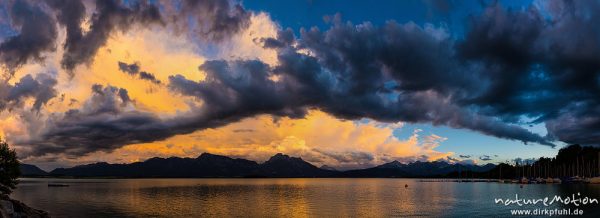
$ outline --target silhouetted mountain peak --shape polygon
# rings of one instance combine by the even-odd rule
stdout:
[[[406,166],[406,165],[396,160],[394,160],[394,161],[377,166],[376,168],[401,168]]]
[[[164,160],[164,158],[158,157],[154,157],[150,158],[144,161],[145,162],[152,162]]]
[[[209,153],[205,153],[207,152],[203,153],[199,156],[196,158],[199,159],[213,160],[216,159],[232,159],[229,157],[224,156],[220,155],[217,155]]]
[[[444,167],[451,166],[451,164],[445,161],[434,161],[429,163],[432,163],[430,164],[436,167]],[[427,163],[426,161],[425,163]]]
[[[104,166],[109,165],[109,163],[105,162],[97,162],[95,163],[87,164],[83,165],[75,166],[75,168],[85,168],[89,167]]]
[[[34,165],[26,164],[20,164],[20,169],[22,177],[23,176],[44,176],[48,174],[47,172]]]
[[[300,162],[304,162],[301,158],[297,157],[291,157],[287,155],[281,153],[277,153],[268,160],[267,159],[266,163],[269,162],[287,161],[293,161]]]
[[[321,177],[331,175],[333,175],[334,172],[327,170],[321,169],[305,161],[298,157],[291,157],[282,153],[278,153],[261,165],[261,169],[265,175],[270,175],[276,177]]]
[[[91,177],[95,176],[106,177],[191,177],[199,178],[206,177],[422,177],[447,175],[452,172],[468,170],[478,172],[493,168],[495,165],[476,166],[465,166],[458,164],[452,164],[443,161],[425,162],[420,161],[404,164],[398,161],[394,161],[371,168],[341,172],[324,164],[321,169],[298,157],[293,157],[280,153],[274,155],[261,165],[253,161],[240,158],[235,158],[207,153],[203,153],[196,158],[181,158],[177,157],[163,158],[155,157],[142,162],[126,164],[109,164],[105,162],[83,165],[65,169],[61,168],[53,170],[49,175],[58,175]]]

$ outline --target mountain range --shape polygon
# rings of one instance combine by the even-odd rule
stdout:
[[[177,157],[163,158],[151,158],[145,161],[126,164],[111,164],[103,162],[77,166],[69,168],[58,168],[47,173],[33,165],[22,164],[21,169],[23,176],[56,176],[79,177],[115,177],[138,178],[229,178],[270,177],[280,178],[299,177],[303,178],[324,177],[441,177],[454,172],[466,171],[479,172],[487,172],[496,166],[491,164],[481,166],[471,165],[453,164],[441,161],[427,162],[416,162],[405,164],[395,161],[370,168],[354,170],[340,171],[328,166],[317,167],[298,157],[292,157],[280,153],[273,156],[265,162],[260,164],[254,161],[238,158],[232,158],[225,156],[204,153],[196,158],[181,158]]]
[[[21,175],[28,176],[47,176],[49,173],[45,171],[34,165],[26,164],[20,164],[20,167]]]

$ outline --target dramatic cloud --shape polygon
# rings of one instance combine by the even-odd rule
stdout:
[[[535,118],[534,123],[545,122],[549,133],[549,138],[571,143],[578,143],[590,145],[596,145],[600,124],[597,119],[600,95],[600,83],[597,79],[600,75],[600,30],[595,23],[600,15],[591,11],[600,10],[600,4],[596,1],[554,1],[543,3],[544,14],[537,8],[532,7],[522,11],[508,11],[497,4],[488,8],[478,17],[474,17],[466,39],[458,44],[458,50],[461,56],[483,67],[478,75],[490,82],[483,94],[465,101],[483,108],[486,113],[501,117],[506,121],[517,121],[523,115]]]
[[[6,109],[11,110],[15,108],[21,108],[26,100],[30,98],[34,99],[32,110],[39,111],[43,105],[44,105],[51,99],[57,95],[57,91],[54,89],[57,82],[51,75],[45,74],[38,74],[35,78],[29,74],[19,79],[20,80],[13,85],[11,85],[0,81],[0,112]]]
[[[55,20],[39,6],[33,5],[28,1],[24,0],[17,0],[10,4],[6,2],[1,4],[10,9],[9,11],[12,28],[19,30],[18,34],[4,40],[0,45],[0,60],[5,67],[11,74],[19,67],[29,61],[41,60],[43,57],[43,52],[54,50],[54,41],[57,35]]]
[[[133,3],[133,6],[128,7],[118,0],[97,0],[95,6],[95,12],[91,17],[89,31],[84,32],[81,27],[81,23],[85,17],[85,8],[82,2],[78,1],[52,0],[48,3],[57,11],[58,22],[65,27],[67,31],[67,38],[64,44],[65,52],[62,61],[63,68],[70,70],[74,69],[77,64],[91,62],[98,49],[106,43],[107,39],[114,30],[126,31],[134,24],[148,25],[148,24],[161,22],[161,17],[158,8],[143,1]]]
[[[27,143],[34,146],[29,154],[24,154],[25,157],[29,155],[41,155],[51,153],[83,154],[98,150],[110,150],[125,145],[122,143],[131,143],[139,139],[143,134],[153,138],[162,136],[150,136],[159,132],[155,129],[167,130],[169,123],[163,123],[161,119],[152,114],[131,110],[135,106],[128,94],[127,90],[111,86],[104,86],[97,84],[91,87],[93,94],[81,109],[72,109],[62,114],[52,114],[45,124],[45,128],[40,130],[37,126],[30,127],[32,133]]]
[[[292,103],[302,106],[316,107],[345,119],[354,119],[366,117],[381,121],[389,121],[428,122],[437,125],[445,125],[457,128],[468,128],[497,137],[550,145],[554,145],[543,137],[532,133],[518,126],[507,124],[498,119],[479,114],[458,104],[467,93],[474,93],[485,88],[477,86],[477,77],[471,71],[473,67],[459,65],[457,61],[453,61],[452,43],[444,29],[437,29],[431,26],[422,28],[412,23],[401,25],[391,21],[382,27],[376,27],[368,23],[359,25],[337,22],[328,31],[322,32],[314,28],[309,31],[303,31],[295,47],[281,45],[290,45],[289,31],[282,31],[277,39],[265,39],[266,46],[279,48],[279,66],[274,66],[272,74],[282,77],[278,83],[296,100]],[[309,54],[302,53],[295,49],[307,49]]]
[[[184,135],[180,135],[161,141],[128,145],[114,150],[111,155],[104,152],[94,152],[79,159],[69,160],[86,162],[93,161],[99,156],[106,157],[105,161],[112,162],[134,162],[158,156],[163,157],[177,156],[186,157],[196,157],[203,152],[246,158],[260,162],[268,160],[273,154],[280,153],[298,156],[318,166],[323,165],[334,166],[338,169],[346,169],[359,168],[381,164],[395,160],[400,160],[405,162],[435,160],[449,156],[452,152],[439,152],[434,150],[443,140],[424,133],[420,131],[414,131],[407,139],[398,139],[392,134],[397,128],[401,128],[401,124],[391,125],[370,120],[356,121],[341,120],[320,111],[312,110],[303,119],[275,118],[269,115],[261,115],[225,125],[219,128],[210,128]]]
[[[44,113],[42,106],[57,95],[55,78],[41,74],[0,84],[0,107],[10,109],[26,105],[27,99],[35,99],[31,107],[40,115],[22,114],[28,137],[15,137],[14,143],[31,148],[23,155],[40,156],[48,154],[84,155],[96,152],[110,152],[128,145],[155,142],[182,135],[224,126],[257,116],[273,116],[274,120],[306,118],[313,111],[321,111],[341,120],[368,120],[381,123],[423,123],[471,130],[498,138],[553,146],[558,142],[600,145],[600,29],[594,22],[599,19],[600,3],[590,1],[555,1],[535,4],[523,9],[507,9],[498,3],[486,6],[481,13],[472,15],[463,35],[455,36],[450,29],[427,24],[388,22],[378,25],[367,22],[357,24],[346,22],[337,14],[324,30],[314,27],[298,31],[281,27],[275,37],[276,26],[265,13],[255,14],[230,1],[119,1],[115,0],[90,2],[55,0],[36,3],[16,0],[8,9],[15,34],[5,38],[0,46],[0,58],[9,69],[43,58],[43,52],[51,52],[57,44],[62,47],[60,65],[69,72],[81,64],[88,64],[100,58],[103,64],[89,79],[76,78],[87,82],[84,94],[62,96],[60,101],[71,99],[69,104]],[[330,150],[327,144],[303,147],[301,154],[316,163],[370,163],[397,158],[419,159],[448,158],[431,150],[445,137],[429,135],[419,145],[425,149],[406,157],[383,142],[378,149]],[[125,33],[137,28],[165,35],[183,36],[197,47],[186,45],[158,47],[165,57],[146,58],[143,65],[139,63],[144,57],[129,56],[128,45],[101,50],[110,41],[113,32]],[[160,67],[152,64],[162,58],[172,58],[177,50],[198,52],[197,57]],[[549,134],[541,135],[522,127],[530,124],[544,124]],[[133,96],[133,92],[141,93],[149,87],[159,90],[160,95]],[[154,44],[140,39],[126,41],[151,44],[142,56],[154,55]],[[169,101],[160,106],[172,108],[168,112],[143,103]],[[57,42],[57,27],[65,28],[65,42]],[[99,58],[108,49],[127,55]],[[299,141],[287,135],[276,142],[293,144]],[[199,66],[197,71],[178,66],[190,63]],[[206,56],[219,57],[208,61],[203,55],[211,50],[220,50]],[[65,93],[77,89],[64,81]],[[431,2],[443,11],[452,6]],[[261,23],[272,34],[262,34]],[[238,129],[237,134],[249,133],[248,129]],[[491,160],[490,156],[483,155],[479,160]],[[387,158],[382,151],[394,154]],[[237,47],[244,51],[237,56]],[[161,85],[147,85],[146,81]]]
[[[101,47],[105,45],[112,33],[117,31],[127,32],[137,25],[147,27],[152,24],[157,24],[168,30],[176,32],[184,32],[191,37],[204,38],[215,41],[220,41],[248,27],[250,23],[251,14],[239,5],[226,0],[190,0],[153,2],[145,0],[124,1],[118,0],[98,0],[94,1],[70,0],[51,0],[36,2],[32,2],[24,0],[17,0],[12,3],[3,3],[4,7],[8,8],[12,27],[18,34],[3,41],[0,45],[0,59],[5,67],[11,72],[29,61],[39,60],[43,58],[42,53],[55,50],[57,35],[57,25],[66,29],[66,38],[64,43],[60,42],[64,48],[63,56],[61,62],[62,67],[71,73],[78,64],[90,64]],[[152,77],[145,73],[144,77]]]
[[[247,28],[250,22],[251,13],[245,10],[240,4],[227,0],[184,0],[175,2],[169,0],[161,2],[166,6],[167,15],[166,19],[173,22],[179,29],[184,29],[194,36],[198,36],[199,40],[205,39],[218,41],[227,38],[241,30]]]

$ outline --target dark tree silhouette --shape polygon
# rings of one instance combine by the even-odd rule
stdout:
[[[0,138],[0,194],[10,194],[16,186],[18,182],[17,179],[19,175],[20,177],[20,172],[19,163],[17,159],[15,150],[9,148],[8,144]]]

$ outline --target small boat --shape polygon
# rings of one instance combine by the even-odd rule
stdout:
[[[537,184],[541,184],[546,183],[546,180],[542,178],[539,177],[535,179],[535,181]]]
[[[553,181],[553,183],[561,183],[561,179],[559,178],[554,178]]]
[[[519,182],[520,183],[524,184],[528,184],[529,182],[529,180],[527,178],[523,177],[522,177]]]
[[[564,183],[575,184],[579,183],[583,183],[584,181],[581,177],[577,176],[573,176],[575,177],[570,177],[565,179],[563,182]]]
[[[69,187],[69,185],[67,184],[48,184],[48,187]]]
[[[554,183],[554,179],[550,177],[549,177],[545,179],[545,183]]]

